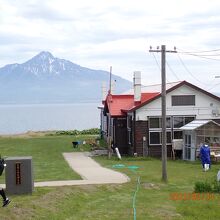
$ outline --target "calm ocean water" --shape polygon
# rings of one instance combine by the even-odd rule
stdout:
[[[99,127],[99,110],[97,107],[100,105],[97,103],[81,103],[77,104],[42,104],[8,105],[0,105],[0,134],[14,134],[23,133],[29,131],[36,131],[59,130],[71,130],[75,129],[79,130]]]

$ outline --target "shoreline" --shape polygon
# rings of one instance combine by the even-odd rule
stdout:
[[[23,133],[11,134],[0,134],[0,138],[3,137],[1,138],[14,137],[40,137],[48,135],[48,136],[51,135],[51,136],[54,135],[61,135],[61,134],[58,133],[61,132],[67,133],[62,135],[72,135],[73,134],[68,134],[68,132],[77,131],[79,132],[79,134],[74,134],[75,136],[80,135],[83,135],[81,134],[80,134],[80,132],[92,130],[96,129],[100,129],[98,128],[89,128],[91,129],[76,130],[78,129],[70,130],[53,130],[37,131],[28,131]],[[96,134],[86,134],[89,135],[98,135]]]
[[[44,136],[50,134],[54,134],[58,131],[53,130],[49,130],[47,131],[28,131],[23,133],[11,134],[0,134],[0,137],[31,137],[40,136]]]

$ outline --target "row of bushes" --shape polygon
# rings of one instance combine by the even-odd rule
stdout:
[[[216,181],[218,180],[214,180],[210,182],[206,181],[198,181],[195,183],[194,190],[196,193],[209,192],[220,193],[220,182]]]
[[[91,128],[93,129],[88,129],[80,131],[78,130],[61,131],[57,131],[56,130],[55,135],[96,135],[100,134],[100,129],[96,128]]]

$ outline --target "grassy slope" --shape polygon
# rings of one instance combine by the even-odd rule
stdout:
[[[79,149],[73,149],[71,142],[75,139],[78,140],[83,140],[90,137],[86,137],[78,136],[80,137],[66,136],[46,136],[32,137],[29,136],[25,137],[0,137],[0,151],[1,155],[5,157],[12,156],[14,157],[19,156],[33,156],[34,171],[35,181],[58,180],[80,179],[79,175],[73,172],[71,168],[68,165],[63,158],[62,153],[65,152],[71,152]]]
[[[190,200],[186,201],[174,201],[170,199],[170,193],[174,192],[183,193],[189,193],[193,192],[194,181],[215,178],[219,165],[213,165],[212,169],[206,173],[202,171],[200,163],[189,163],[181,161],[168,161],[168,174],[169,182],[165,184],[161,182],[161,161],[154,159],[130,158],[124,158],[120,162],[127,166],[118,170],[125,173],[131,178],[131,182],[120,185],[81,186],[55,187],[36,188],[32,195],[15,196],[11,196],[13,201],[8,208],[0,210],[0,220],[26,219],[83,220],[94,220],[98,219],[103,220],[107,219],[116,220],[126,220],[133,219],[132,203],[132,199],[136,186],[136,182],[137,176],[141,175],[141,183],[136,202],[137,216],[137,220],[156,219],[185,219],[189,220],[200,219],[220,219],[219,204],[220,199],[217,194],[214,201],[194,201]],[[14,145],[12,144],[15,139],[0,139],[1,152],[3,150],[4,155],[33,155],[35,166],[38,170],[37,179],[56,179],[64,178],[69,179],[72,174],[63,160],[62,168],[63,172],[56,168],[54,160],[61,159],[60,152],[66,151],[72,151],[71,143],[72,137],[65,136],[59,137],[27,138],[15,141]],[[104,157],[97,157],[96,160],[105,166],[110,168],[115,164],[119,163],[115,157],[110,160]],[[136,173],[127,168],[128,165],[136,165],[140,167]],[[9,149],[6,151],[6,146],[15,146],[21,150]],[[43,166],[44,162],[48,158],[48,166]],[[47,169],[44,175],[41,174],[43,169]],[[52,168],[56,170],[50,172]],[[39,152],[44,151],[43,155]],[[55,175],[50,173],[57,173]]]

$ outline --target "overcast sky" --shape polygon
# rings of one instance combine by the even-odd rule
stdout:
[[[24,62],[42,51],[49,51],[56,57],[66,59],[85,67],[96,69],[109,70],[109,66],[113,66],[113,73],[121,76],[129,80],[133,79],[133,71],[141,70],[142,74],[142,83],[147,84],[160,83],[160,53],[149,53],[149,46],[155,48],[163,44],[171,51],[176,46],[178,53],[167,54],[167,82],[186,80],[211,92],[220,91],[220,78],[214,78],[220,74],[220,33],[220,0],[214,0],[139,0],[44,0],[0,0],[0,67],[10,63],[20,63]],[[192,55],[181,53],[183,52],[192,52]],[[212,51],[210,52],[197,53],[201,51]]]

